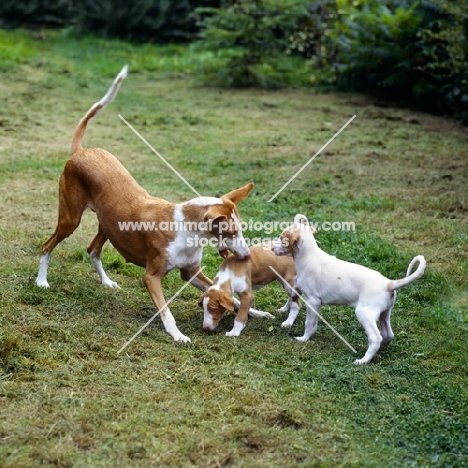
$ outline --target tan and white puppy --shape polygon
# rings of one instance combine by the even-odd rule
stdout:
[[[300,309],[299,299],[289,287],[294,285],[295,271],[293,259],[289,257],[277,257],[271,251],[273,244],[271,240],[250,248],[250,257],[246,260],[240,260],[234,255],[227,257],[220,266],[213,283],[200,298],[198,303],[204,310],[204,319],[203,326],[204,330],[214,330],[223,316],[226,310],[238,310],[232,330],[226,333],[227,336],[239,336],[246,324],[247,316],[275,318],[274,316],[266,312],[250,309],[254,299],[253,291],[277,280],[288,294],[288,301],[279,311],[289,311],[288,319],[281,324],[284,328],[292,325]],[[271,270],[270,265],[286,280],[286,283]],[[239,295],[240,305],[233,296],[235,294]]]
[[[315,230],[310,226],[305,216],[299,214],[294,217],[294,224],[283,231],[279,239],[273,246],[273,252],[277,255],[288,255],[293,257],[297,273],[296,288],[304,295],[307,306],[304,336],[296,338],[302,341],[308,341],[317,329],[318,318],[314,310],[318,312],[321,305],[347,305],[354,308],[357,318],[364,328],[368,338],[368,348],[363,358],[355,360],[355,364],[368,363],[379,349],[381,344],[389,344],[394,336],[390,323],[391,311],[396,299],[396,290],[408,285],[421,277],[424,273],[426,262],[422,255],[418,255],[410,262],[405,279],[389,280],[378,272],[360,265],[340,260],[328,254],[319,248],[314,237]],[[419,267],[411,274],[412,268],[417,262]],[[380,333],[376,323],[380,319]]]
[[[109,279],[102,266],[100,255],[104,244],[108,239],[127,261],[147,269],[143,281],[160,315],[166,331],[177,341],[191,341],[180,332],[164,298],[161,283],[164,276],[173,269],[180,269],[182,279],[188,280],[193,276],[192,284],[204,292],[213,282],[199,271],[203,247],[201,239],[218,239],[225,244],[218,247],[221,255],[226,257],[228,248],[241,258],[248,258],[249,250],[241,232],[236,205],[247,196],[254,186],[250,183],[219,198],[209,197],[199,197],[183,203],[174,204],[148,194],[113,155],[101,148],[83,149],[82,140],[89,120],[114,99],[121,83],[127,75],[126,65],[116,78],[106,95],[91,107],[75,129],[72,141],[72,155],[66,164],[59,183],[58,222],[54,233],[43,245],[39,271],[36,281],[38,286],[48,288],[47,273],[51,252],[61,241],[73,233],[79,224],[84,210],[88,207],[96,213],[99,223],[98,233],[92,241],[87,250],[103,284],[115,288],[120,286]],[[121,223],[129,221],[140,223],[154,222],[157,228],[149,230],[142,229],[130,230],[121,229]]]

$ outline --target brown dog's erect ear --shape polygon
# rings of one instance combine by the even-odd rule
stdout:
[[[246,197],[254,187],[254,185],[251,181],[251,183],[230,192],[221,197],[222,199],[226,199],[232,202],[236,205]]]
[[[199,307],[203,307],[203,302],[205,295],[203,294],[199,297],[198,301],[198,305]]]
[[[219,302],[221,306],[228,310],[233,311],[234,311],[234,300],[233,298],[223,291],[221,291],[221,293],[219,297]]]

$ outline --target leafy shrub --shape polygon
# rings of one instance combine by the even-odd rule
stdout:
[[[294,68],[290,60],[284,59],[288,47],[290,35],[297,29],[300,19],[307,15],[307,0],[240,0],[224,2],[220,9],[208,8],[200,8],[196,11],[203,16],[199,47],[214,51],[220,59],[216,67],[212,66],[204,67],[202,71],[208,81],[221,85],[238,87],[255,86],[274,88],[286,83]]]
[[[131,40],[143,41],[147,40],[161,42],[172,40],[187,40],[187,32],[190,28],[190,2],[186,0],[171,1],[167,0],[152,1],[142,0],[137,0],[130,2],[126,0],[84,0],[83,7],[78,9],[77,16],[77,26],[79,30],[87,32],[95,32],[106,37],[119,37]]]
[[[422,0],[418,1],[396,0],[385,2],[378,0],[363,1],[338,0],[336,14],[329,14],[314,47],[313,63],[316,71],[312,81],[379,92],[387,96],[404,98],[426,109],[441,112],[449,112],[468,122],[467,104],[468,100],[468,4],[463,0]]]
[[[62,27],[70,23],[72,16],[72,0],[3,0],[0,4],[0,27]]]
[[[423,45],[425,59],[418,69],[427,76],[428,85],[427,89],[428,93],[424,93],[425,89],[422,90],[421,95],[428,94],[435,99],[436,105],[445,111],[445,108],[468,124],[468,3],[463,0],[450,1],[446,0],[434,0],[422,3],[426,10],[432,12],[432,18],[422,30],[420,34]]]
[[[187,41],[193,39],[197,32],[197,19],[194,9],[201,6],[208,6],[215,7],[219,5],[219,0],[136,0],[132,1],[120,0],[3,0],[0,4],[0,27],[25,27],[30,28],[74,26],[80,32],[93,32],[105,37],[119,37],[127,40],[149,42]]]
[[[412,81],[418,79],[413,76],[416,62],[421,53],[421,48],[417,36],[418,29],[421,23],[421,19],[415,12],[416,4],[408,8],[398,7],[393,10],[376,0],[362,4],[357,14],[353,6],[347,15],[337,24],[336,35],[340,66],[340,72],[355,80],[372,86],[376,85],[397,90],[405,90],[411,87]]]
[[[321,0],[321,1],[308,4],[308,15],[301,20],[296,30],[289,36],[289,46],[288,53],[296,53],[301,55],[306,58],[319,57],[324,57],[330,55],[329,51],[335,47],[333,43],[329,40],[328,32],[335,23],[337,16],[336,0]],[[325,49],[328,53],[324,54]]]

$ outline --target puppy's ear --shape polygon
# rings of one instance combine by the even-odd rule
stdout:
[[[254,187],[254,185],[251,181],[251,183],[230,192],[221,197],[223,200],[226,199],[230,201],[236,205],[246,197]]]
[[[288,236],[289,242],[289,246],[291,253],[297,244],[300,238],[300,231],[298,230],[292,230],[294,231],[290,231]]]
[[[223,291],[220,295],[219,298],[219,302],[221,306],[228,310],[233,311],[234,311],[234,300],[233,298]]]
[[[297,214],[294,219],[294,223],[296,224],[303,225],[309,227],[309,223],[306,216],[305,216],[301,214]]]
[[[205,295],[203,294],[199,297],[198,302],[198,306],[203,308],[203,301],[205,297]]]

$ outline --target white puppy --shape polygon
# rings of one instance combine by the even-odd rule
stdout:
[[[297,214],[294,219],[294,224],[283,231],[278,241],[274,243],[272,250],[277,255],[293,255],[296,271],[296,289],[305,295],[307,310],[304,335],[296,339],[303,341],[308,341],[317,329],[318,317],[316,313],[322,304],[329,305],[347,305],[355,308],[356,316],[364,328],[368,338],[369,346],[363,358],[355,360],[355,364],[368,363],[379,349],[381,344],[389,344],[394,336],[390,323],[390,316],[396,297],[396,290],[412,283],[423,275],[426,263],[422,255],[417,256],[410,262],[405,279],[389,280],[378,272],[360,265],[340,260],[328,254],[319,248],[314,237],[315,230],[309,224],[305,215]],[[417,270],[410,275],[413,266],[419,262]],[[380,318],[380,333],[376,324]]]

